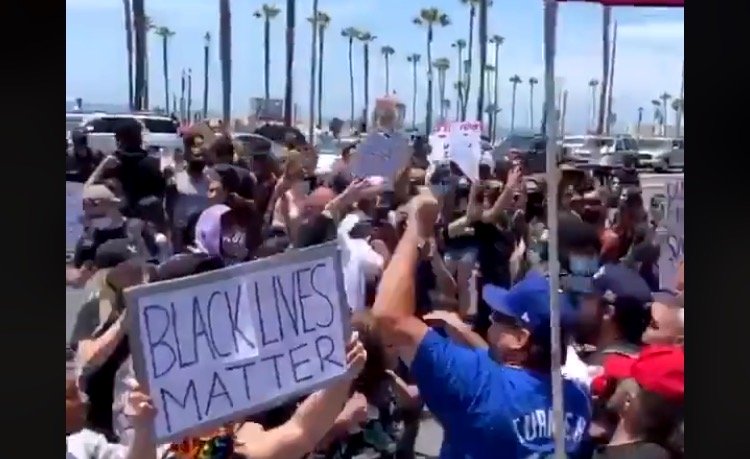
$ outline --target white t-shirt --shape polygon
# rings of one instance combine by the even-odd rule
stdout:
[[[126,458],[128,451],[128,447],[123,445],[109,443],[103,435],[87,429],[84,429],[66,437],[66,459],[117,459]]]
[[[343,275],[345,292],[350,310],[357,311],[365,308],[366,292],[366,280],[374,278],[381,273],[384,265],[384,259],[369,244],[366,239],[350,238],[349,233],[354,226],[366,217],[360,210],[347,215],[340,223],[338,229],[338,239],[342,252]]]

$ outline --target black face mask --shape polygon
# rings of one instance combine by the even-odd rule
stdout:
[[[188,172],[196,174],[202,172],[206,165],[205,161],[201,159],[193,159],[188,162]]]

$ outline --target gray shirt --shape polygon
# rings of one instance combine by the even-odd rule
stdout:
[[[209,182],[205,174],[196,180],[189,175],[186,171],[181,171],[174,174],[174,182],[176,186],[177,194],[174,205],[173,214],[173,220],[175,228],[183,228],[187,227],[188,218],[193,214],[201,212],[209,206],[208,192],[209,186]]]

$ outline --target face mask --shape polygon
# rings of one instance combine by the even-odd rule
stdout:
[[[110,217],[99,217],[91,219],[91,226],[96,229],[101,230],[107,229],[112,227],[113,223],[113,219]]]
[[[221,247],[222,257],[226,263],[233,264],[243,262],[247,258],[248,252],[246,245],[246,236],[244,232],[235,232],[234,234],[222,236]]]
[[[571,255],[570,258],[569,265],[571,274],[579,276],[592,276],[599,270],[599,259],[595,256],[591,257],[576,255]]]

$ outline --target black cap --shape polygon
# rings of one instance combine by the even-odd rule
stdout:
[[[128,238],[118,238],[109,240],[100,245],[95,252],[94,265],[99,269],[113,268],[121,263],[137,257],[138,253],[137,247]]]
[[[648,285],[638,272],[622,264],[607,264],[601,268],[599,272],[593,277],[593,291],[606,299],[611,303],[616,304],[616,300],[626,298],[631,298],[644,306],[652,301],[652,293]]]

